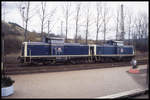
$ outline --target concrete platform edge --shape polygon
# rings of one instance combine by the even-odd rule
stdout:
[[[100,97],[95,97],[101,99],[109,98],[113,99],[118,98],[126,98],[127,97],[136,95],[144,93],[149,91],[149,89],[147,88],[145,89],[136,89],[132,90],[119,93],[111,95],[104,96]]]

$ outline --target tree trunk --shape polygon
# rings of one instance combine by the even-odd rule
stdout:
[[[28,25],[29,13],[30,2],[28,2],[27,11],[26,21],[25,34],[25,40],[27,43],[27,31]]]

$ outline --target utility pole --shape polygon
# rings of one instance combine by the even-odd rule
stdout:
[[[124,41],[124,34],[125,36],[124,27],[124,16],[123,9],[123,5],[121,5],[121,29],[120,40]]]

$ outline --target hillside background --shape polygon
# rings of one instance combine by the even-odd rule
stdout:
[[[9,22],[3,22],[2,20],[2,34],[6,35],[4,37],[5,43],[4,41],[5,54],[8,55],[6,54],[20,53],[21,49],[21,45],[24,40],[24,28],[23,28],[19,25],[15,23]],[[135,46],[136,51],[141,52],[147,52],[148,50],[148,40],[146,39],[141,39],[140,41],[138,40],[133,40],[136,42],[132,44]],[[40,33],[38,33],[34,31],[33,32],[27,31],[27,36],[28,34],[27,40],[29,40],[31,42],[40,42],[41,40],[41,38]],[[85,43],[85,39],[84,39],[80,37],[78,37],[78,43],[84,44]],[[88,44],[95,44],[95,40],[88,40]],[[61,37],[58,35],[52,34],[48,34],[52,37]],[[70,43],[74,43],[74,40],[72,39],[68,39],[69,44]],[[102,40],[97,42],[99,42],[99,44],[103,44],[103,41]],[[125,44],[127,45],[128,44],[128,40],[125,40]]]

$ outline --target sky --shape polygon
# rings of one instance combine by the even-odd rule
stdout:
[[[85,29],[86,21],[86,11],[88,7],[90,10],[90,22],[88,39],[92,39],[95,40],[96,38],[96,26],[95,22],[96,16],[96,3],[99,3],[97,2],[91,2],[93,1],[89,2],[71,2],[71,6],[69,10],[70,14],[69,18],[68,33],[68,38],[74,38],[75,34],[75,9],[77,4],[80,3],[81,3],[81,6],[79,24],[80,25],[78,35],[80,35],[84,38],[85,38],[85,34],[86,28]],[[133,1],[135,2],[103,2],[108,9],[108,14],[109,20],[107,24],[107,28],[106,39],[115,39],[115,20],[116,12],[119,8],[120,10],[120,5],[123,4],[124,6],[124,13],[127,14],[129,13],[133,15],[131,16],[137,17],[139,13],[146,13],[148,16],[148,6],[149,8],[148,2],[137,2]],[[55,35],[60,35],[61,33],[61,23],[63,20],[63,34],[65,34],[65,26],[64,13],[63,6],[64,6],[66,2],[47,2],[46,4],[47,6],[46,13],[49,13],[55,9],[56,9],[54,14],[50,20],[50,26],[51,32],[57,34]],[[23,27],[23,24],[22,19],[20,13],[18,9],[18,4],[24,2],[16,2],[12,1],[14,2],[6,2],[6,6],[5,10],[6,14],[5,15],[5,20],[3,15],[4,9],[2,5],[2,16],[1,18],[7,22],[13,22],[18,24]],[[28,26],[29,31],[33,31],[40,32],[41,30],[41,23],[39,15],[40,7],[40,2],[31,2],[31,6],[29,15],[33,15],[29,22],[29,28]],[[99,40],[103,39],[103,34],[101,31],[99,34]],[[47,23],[44,29],[44,33],[48,31],[47,27]],[[124,23],[125,25],[125,31],[127,30],[126,28],[127,24],[127,20],[126,19]]]

